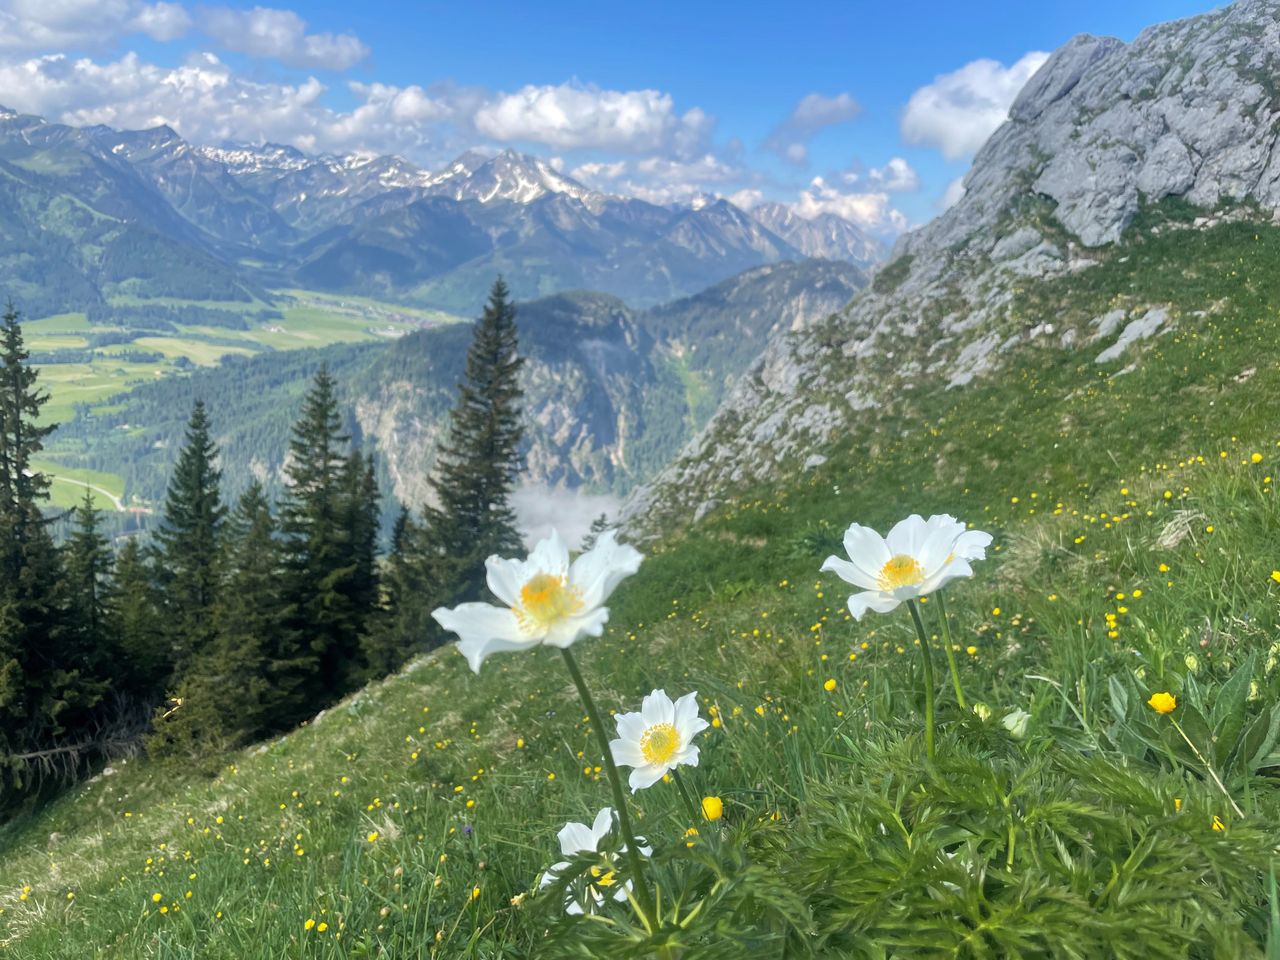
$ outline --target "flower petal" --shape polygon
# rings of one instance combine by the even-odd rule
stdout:
[[[483,662],[489,655],[496,652],[528,649],[540,643],[539,638],[526,636],[512,610],[481,603],[466,603],[453,608],[438,608],[431,614],[442,628],[459,636],[458,649],[466,658],[473,671],[478,673]]]
[[[866,592],[850,595],[847,602],[849,611],[855,620],[860,620],[863,614],[869,609],[879,613],[888,613],[897,607],[902,601],[892,595],[878,591],[866,591]]]
[[[614,812],[612,807],[606,806],[597,813],[592,828],[595,844],[592,849],[598,850],[600,841],[604,839],[613,828],[614,822]]]
[[[571,857],[582,852],[594,852],[597,848],[597,840],[591,829],[584,824],[577,822],[567,822],[558,833],[562,854]]]
[[[674,705],[664,690],[656,689],[643,699],[641,713],[647,726],[652,726],[658,724],[674,724]]]
[[[609,742],[611,755],[616,765],[635,767],[641,766],[647,763],[638,742],[620,739],[616,739]]]
[[[891,557],[889,548],[885,540],[873,529],[854,523],[846,529],[843,539],[843,544],[850,561],[861,573],[861,582],[849,580],[859,586],[872,589],[877,585],[880,572]]]
[[[629,778],[629,785],[633,793],[641,789],[645,789],[662,779],[668,768],[660,765],[648,765],[634,768]]]
[[[957,558],[970,561],[986,559],[986,549],[992,542],[993,538],[991,534],[978,530],[967,530],[958,538],[953,548],[953,552]]]
[[[605,607],[593,608],[583,615],[566,618],[552,624],[546,633],[544,640],[546,644],[560,648],[567,648],[584,636],[598,637],[602,635],[605,625],[609,618],[609,610]]]
[[[525,565],[524,561],[504,558],[494,554],[485,560],[487,584],[491,592],[507,607],[518,607],[520,602],[520,592],[525,580],[523,576]]]
[[[616,543],[614,531],[610,530],[601,535],[592,549],[583,553],[573,561],[569,571],[569,581],[580,590],[584,604],[588,608],[596,607],[605,602],[620,582],[637,571],[643,559],[642,555],[631,546]]]
[[[619,737],[633,741],[638,742],[646,726],[642,714],[637,711],[618,715],[614,718],[616,722]]]
[[[932,515],[926,523],[923,537],[918,546],[917,561],[925,572],[926,577],[933,573],[953,555],[955,542],[964,531],[964,526],[951,515]]]
[[[885,538],[886,547],[892,556],[906,555],[917,559],[920,555],[920,551],[928,532],[926,521],[919,514],[913,514],[894,525]]]
[[[864,589],[877,589],[878,581],[873,577],[864,572],[862,568],[847,560],[832,555],[827,558],[820,569],[820,572],[834,572],[841,580]]]
[[[554,528],[548,537],[538,542],[530,553],[527,562],[530,576],[523,579],[527,580],[537,573],[544,573],[556,576],[565,576],[569,568],[569,552],[558,531]]]

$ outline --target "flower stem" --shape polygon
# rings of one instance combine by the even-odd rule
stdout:
[[[928,636],[926,631],[915,599],[909,599],[907,603],[915,625],[920,643],[924,670],[925,716],[925,732],[926,756],[931,763],[935,757],[934,698],[934,677],[932,659]]]
[[[569,648],[561,648],[566,665],[576,686],[603,755],[603,762],[610,784],[622,834],[627,846],[636,898],[642,918],[651,930],[656,929],[657,921],[644,872],[644,862],[631,821],[628,807],[618,771],[613,759],[601,718],[574,658]]]
[[[943,642],[959,707],[963,710],[967,707],[962,688],[955,656],[949,623],[949,618],[943,592],[939,591],[937,595],[939,606],[939,611],[942,627]]]
[[[1176,719],[1170,717],[1172,724],[1205,767],[1206,771],[1227,799],[1238,817],[1244,817],[1243,813],[1218,776],[1201,752],[1186,734]]]

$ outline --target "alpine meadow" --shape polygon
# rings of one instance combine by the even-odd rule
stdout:
[[[1280,957],[1280,0],[914,7],[872,12],[817,0],[789,9],[658,3],[650,9],[292,5],[0,0],[0,168],[0,956],[24,960],[583,960]]]

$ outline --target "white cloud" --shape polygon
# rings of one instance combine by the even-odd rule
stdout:
[[[563,149],[609,149],[630,152],[673,150],[681,155],[697,148],[709,133],[712,120],[697,107],[678,117],[671,96],[656,90],[615,91],[571,83],[556,85],[526,86],[513,93],[500,94],[476,111],[473,124],[478,132],[495,140],[535,142]]]
[[[920,188],[920,179],[917,173],[903,157],[893,157],[882,167],[869,169],[867,179],[881,189],[888,192],[912,192]]]
[[[797,215],[809,219],[825,213],[834,214],[849,220],[872,232],[884,234],[902,232],[909,226],[906,216],[893,207],[889,194],[884,191],[856,192],[843,192],[829,184],[821,177],[815,177],[792,206]]]
[[[915,91],[908,102],[901,120],[901,134],[906,142],[937,147],[948,160],[972,155],[1007,117],[1009,108],[1023,86],[1048,58],[1046,53],[1034,51],[1028,53],[1008,68],[990,58],[973,61],[953,72],[938,76],[929,84]]]
[[[963,184],[963,177],[957,177],[949,183],[944,192],[937,205],[939,209],[944,211],[958,203],[965,193],[965,188]]]
[[[121,129],[140,129],[167,123],[195,143],[272,140],[314,151],[375,151],[381,153],[414,153],[426,148],[449,149],[457,145],[442,141],[436,126],[473,97],[471,91],[453,91],[448,98],[417,87],[401,88],[379,84],[349,84],[360,103],[348,112],[333,111],[320,101],[327,87],[314,77],[295,84],[259,82],[238,75],[213,54],[197,54],[175,68],[147,64],[132,52],[110,63],[53,55],[0,63],[0,103],[74,125],[102,123]]]
[[[726,199],[741,209],[749,211],[764,202],[765,198],[761,190],[754,188],[744,188],[730,194]]]
[[[147,4],[132,0],[0,0],[0,50],[22,51],[53,50],[69,47],[99,47],[123,35],[142,33],[161,41],[168,41],[184,35],[191,26],[190,18],[180,5],[172,3]]]
[[[688,202],[708,194],[720,194],[718,188],[741,179],[746,174],[740,168],[716,154],[708,153],[684,161],[661,157],[647,157],[637,161],[591,162],[582,164],[572,170],[570,176],[597,189],[636,197],[655,204]]]
[[[811,92],[799,101],[788,116],[769,135],[762,145],[794,165],[801,166],[808,162],[807,144],[821,129],[853,120],[861,111],[860,106],[850,94],[843,93],[830,97]]]
[[[368,56],[369,49],[353,34],[307,34],[305,20],[292,10],[256,7],[250,10],[212,8],[204,11],[201,21],[203,31],[227,49],[257,57],[275,58],[288,65],[342,71],[352,66]]]

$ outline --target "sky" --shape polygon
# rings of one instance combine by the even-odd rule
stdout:
[[[137,129],[168,123],[193,143],[279,142],[313,152],[393,153],[432,170],[467,149],[514,149],[539,156],[592,187],[661,202],[687,201],[700,194],[725,195],[746,208],[764,201],[785,202],[803,216],[836,212],[885,237],[927,221],[954,200],[975,151],[1002,120],[1019,89],[1052,51],[1079,32],[1133,39],[1145,26],[1214,9],[1205,0],[1081,0],[1053,3],[1001,0],[978,5],[935,2],[745,2],[648,0],[644,5],[595,2],[438,2],[434,0],[322,0],[278,6],[133,0],[0,0],[0,105],[61,122]]]

